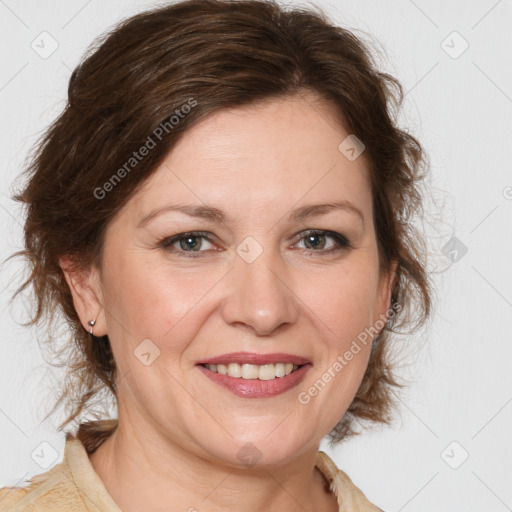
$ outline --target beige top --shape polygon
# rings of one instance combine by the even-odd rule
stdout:
[[[78,512],[122,512],[110,495],[90,462],[86,448],[78,438],[70,433],[66,435],[65,451],[63,461],[44,473],[35,476],[29,480],[27,487],[5,487],[0,490],[0,511],[21,512],[71,511]],[[369,502],[361,491],[344,472],[340,470],[326,453],[318,451],[316,465],[330,484],[330,489],[336,497],[339,505],[339,512],[384,512]]]

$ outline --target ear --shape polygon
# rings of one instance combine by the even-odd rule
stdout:
[[[93,330],[94,336],[102,336],[107,334],[103,303],[103,297],[101,291],[99,269],[93,266],[85,270],[83,269],[77,270],[73,265],[70,256],[64,256],[59,259],[59,264],[63,272],[70,289],[73,299],[74,306],[84,328],[89,332],[91,327],[87,324],[91,320],[96,320]]]
[[[392,306],[390,303],[391,300],[392,290],[396,274],[396,270],[398,262],[397,260],[393,260],[388,271],[384,273],[380,276],[376,307],[374,322],[374,326],[378,319],[387,320],[389,311]]]

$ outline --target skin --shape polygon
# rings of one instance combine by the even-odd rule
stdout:
[[[330,106],[304,94],[219,112],[192,127],[151,177],[107,226],[101,270],[93,267],[84,272],[71,271],[64,257],[61,262],[84,328],[95,317],[94,335],[109,335],[118,369],[118,430],[90,456],[91,464],[122,511],[165,510],[221,510],[338,511],[338,506],[314,462],[321,440],[338,422],[354,398],[368,364],[370,342],[305,406],[298,399],[299,392],[307,390],[343,354],[358,335],[388,313],[395,267],[379,276],[370,184],[364,155],[351,162],[337,148],[348,134],[333,115]],[[313,364],[301,385],[270,399],[239,398],[206,378],[195,365],[199,360],[235,351],[266,353],[283,352],[304,356]],[[173,211],[159,214],[139,229],[136,225],[154,209],[176,203],[215,206],[227,215],[225,222],[213,222]],[[288,215],[300,206],[348,200],[361,211],[363,219],[346,210],[335,210],[300,221],[288,221]],[[211,233],[211,242],[200,237],[192,240],[200,248],[195,259],[178,254],[188,248],[184,240],[165,250],[158,242],[191,230]],[[161,353],[148,367],[133,354],[143,339],[151,339]],[[250,235],[264,251],[250,264],[236,253],[237,246]],[[345,235],[351,247],[328,251],[339,244],[328,235],[311,240],[303,232],[310,229],[328,230]],[[252,443],[262,456],[253,466],[244,465],[236,455],[246,443]]]

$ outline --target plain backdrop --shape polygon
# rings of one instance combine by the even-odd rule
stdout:
[[[435,315],[429,327],[400,341],[407,358],[401,374],[412,381],[400,396],[400,412],[394,425],[377,428],[331,450],[325,441],[321,446],[369,497],[387,512],[484,512],[512,511],[512,370],[512,338],[509,331],[512,318],[512,168],[509,155],[512,144],[512,1],[340,0],[316,1],[334,21],[366,39],[370,38],[384,50],[379,67],[399,78],[406,93],[400,122],[419,138],[429,155],[431,166],[431,215],[421,223],[428,234],[430,271],[438,287]],[[22,246],[22,217],[17,205],[10,198],[13,179],[20,173],[32,143],[64,107],[70,73],[94,38],[120,20],[156,4],[139,0],[78,0],[58,1],[0,0],[0,145],[1,194],[0,199],[0,256],[2,260]],[[45,363],[37,342],[40,333],[20,326],[28,306],[23,301],[7,304],[18,283],[22,263],[16,260],[2,267],[0,282],[1,325],[2,335],[0,365],[0,486],[13,485],[45,470],[33,455],[42,442],[54,456],[45,462],[54,465],[62,460],[65,434],[56,432],[57,418],[42,421],[62,372]],[[44,48],[52,55],[33,49],[44,36]]]

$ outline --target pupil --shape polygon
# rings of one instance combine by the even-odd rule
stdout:
[[[307,238],[309,238],[309,242],[310,246],[312,243],[313,247],[317,247],[318,246],[320,242],[315,243],[314,240],[319,238],[322,235],[311,235]]]
[[[195,241],[194,241],[196,237],[189,237],[185,239],[184,240],[187,245],[187,248],[195,248],[198,244],[197,240]],[[188,243],[192,241],[192,243],[190,244]]]

